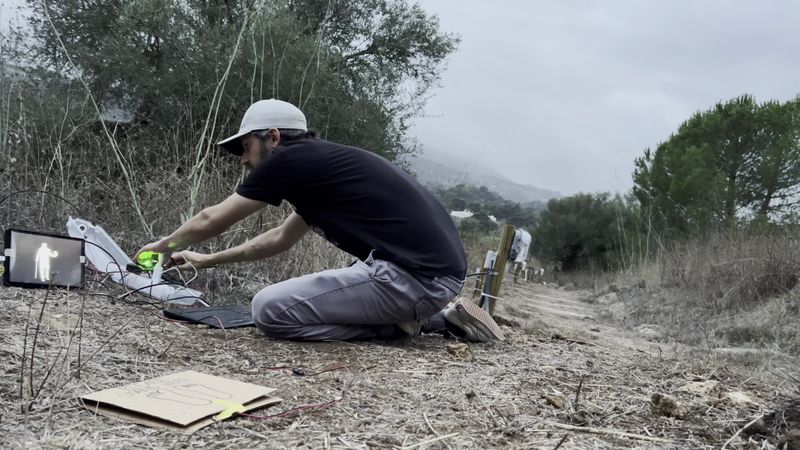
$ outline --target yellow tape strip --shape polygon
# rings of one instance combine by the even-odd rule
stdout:
[[[213,403],[221,405],[225,407],[225,409],[215,416],[215,420],[223,420],[229,418],[236,413],[241,413],[246,411],[244,405],[228,401],[227,400],[215,399]]]

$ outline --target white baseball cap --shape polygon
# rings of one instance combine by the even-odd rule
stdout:
[[[241,156],[243,149],[240,138],[254,131],[274,128],[307,131],[306,117],[300,109],[290,103],[272,98],[267,100],[261,100],[254,103],[247,109],[242,120],[238,133],[217,143],[231,153]]]

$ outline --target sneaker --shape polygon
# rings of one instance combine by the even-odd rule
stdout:
[[[405,322],[397,324],[396,326],[405,333],[412,337],[417,336],[421,334],[422,324],[418,321],[408,321],[410,322]]]
[[[474,303],[467,299],[463,298],[459,298],[454,302],[449,304],[444,310],[444,316],[446,321],[464,331],[466,340],[477,342],[486,342],[492,340],[504,340],[504,336],[499,326],[487,312]]]

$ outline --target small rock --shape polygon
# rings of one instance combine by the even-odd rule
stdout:
[[[548,394],[543,394],[542,398],[543,397],[546,401],[550,405],[557,409],[563,409],[564,405],[564,399],[560,396]]]
[[[582,410],[578,410],[570,414],[570,422],[575,425],[580,426],[586,426],[590,424],[590,420],[586,413]]]
[[[725,394],[723,398],[732,404],[737,405],[759,405],[760,401],[751,394],[741,391],[733,391]]]
[[[662,337],[663,333],[660,326],[655,324],[642,324],[637,327],[637,331],[644,336],[649,339],[658,339]]]
[[[718,386],[719,382],[715,380],[706,380],[708,381],[696,382],[691,382],[679,388],[678,387],[678,391],[686,392],[700,395],[701,396],[706,396]]]
[[[778,445],[778,449],[795,450],[800,450],[800,429],[795,428],[788,431],[781,439]]]
[[[563,287],[565,291],[572,291],[576,290],[576,286],[574,283],[570,282],[568,282]]]
[[[759,419],[751,425],[741,431],[744,437],[757,435],[764,436],[770,436],[770,430],[762,419]]]
[[[452,343],[446,345],[446,349],[448,353],[460,359],[471,361],[473,359],[473,355],[469,346],[465,343]]]
[[[602,305],[609,305],[614,304],[619,302],[620,300],[619,294],[616,292],[610,292],[598,297],[595,302]]]
[[[651,396],[651,413],[655,416],[659,416],[672,417],[678,419],[684,419],[686,415],[686,411],[684,407],[679,404],[675,399],[665,395],[656,393]]]
[[[713,354],[726,359],[745,362],[762,360],[768,352],[762,349],[750,348],[723,348],[721,347],[712,349]]]
[[[614,283],[611,283],[608,288],[609,292],[615,293],[619,291],[619,290],[618,286]]]
[[[521,328],[521,324],[517,321],[513,319],[508,319],[504,317],[497,315],[496,314],[493,318],[498,325],[511,327],[514,328]]]

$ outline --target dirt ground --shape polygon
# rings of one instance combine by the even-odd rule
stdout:
[[[589,293],[507,282],[497,312],[509,338],[503,343],[469,344],[467,352],[447,351],[454,341],[435,335],[384,342],[280,342],[263,337],[253,328],[218,330],[166,321],[155,308],[74,292],[52,291],[39,321],[46,291],[0,288],[0,310],[0,441],[3,448],[369,448],[433,449],[438,448],[723,448],[800,448],[798,443],[784,437],[798,422],[797,361],[772,356],[746,361],[687,347],[658,342],[600,319],[599,306],[581,301]],[[96,415],[78,405],[76,396],[187,369],[276,388],[283,403],[257,412],[265,416],[305,405],[343,400],[321,408],[269,419],[234,417],[187,436],[131,424]],[[282,368],[303,368],[304,377]]]

